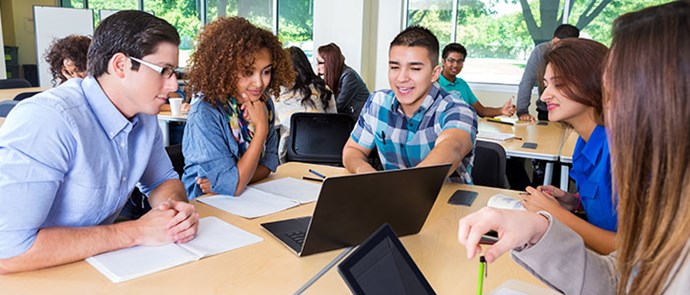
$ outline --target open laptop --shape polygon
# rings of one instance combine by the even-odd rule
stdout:
[[[401,236],[418,233],[425,222],[450,169],[450,164],[441,165],[332,177],[328,177],[324,181],[312,216],[266,223],[261,225],[299,256],[304,256],[359,244],[382,225],[388,223]]]

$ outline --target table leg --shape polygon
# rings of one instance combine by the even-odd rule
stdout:
[[[553,176],[554,164],[553,162],[547,162],[545,169],[544,184],[542,185],[550,185],[552,181]]]
[[[565,191],[567,192],[569,188],[569,169],[568,165],[562,163],[561,165],[560,186],[561,190]]]
[[[170,146],[169,145],[170,141],[169,134],[169,121],[165,120],[158,120],[159,126],[162,132],[162,136],[164,147]]]

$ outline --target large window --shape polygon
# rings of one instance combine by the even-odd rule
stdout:
[[[180,36],[180,51],[179,64],[182,66],[186,65],[194,47],[194,40],[198,33],[201,27],[201,21],[199,17],[199,11],[196,0],[144,0],[143,5],[144,11],[150,12],[155,15],[167,21],[176,28]]]
[[[295,46],[301,48],[307,55],[310,59],[313,55],[313,0],[280,0],[278,3],[278,14],[279,18],[278,29],[278,34],[279,38],[285,47]]]
[[[241,16],[247,19],[254,24],[265,28],[269,30],[273,28],[273,0],[206,0],[206,22],[210,22],[214,20],[218,17],[227,16]]]
[[[545,1],[533,0],[407,0],[407,25],[422,25],[433,31],[437,36],[442,47],[451,42],[462,43],[468,49],[468,55],[460,76],[471,82],[503,84],[518,84],[526,61],[535,45],[550,40],[556,27],[562,23],[570,23],[581,29],[581,37],[593,39],[603,43],[608,46],[611,41],[610,29],[614,19],[623,14],[653,5],[670,2],[672,0],[647,0],[625,1],[599,0],[568,1],[562,0]],[[573,3],[566,8],[566,3]]]

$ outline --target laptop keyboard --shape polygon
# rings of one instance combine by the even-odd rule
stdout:
[[[295,242],[299,245],[302,246],[304,241],[305,236],[305,232],[303,231],[299,231],[295,232],[285,233],[286,236],[290,239]]]

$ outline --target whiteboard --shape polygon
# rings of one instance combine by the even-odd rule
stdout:
[[[89,9],[81,9],[57,7],[33,6],[35,32],[37,61],[38,69],[39,83],[41,87],[52,87],[50,70],[49,66],[44,59],[44,54],[54,39],[62,38],[72,34],[86,35],[92,36],[94,31],[93,18],[93,12]]]

